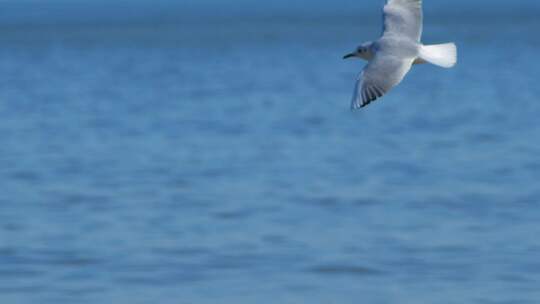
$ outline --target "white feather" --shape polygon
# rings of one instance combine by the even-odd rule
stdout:
[[[357,80],[352,101],[352,108],[356,109],[365,106],[381,97],[401,82],[410,69],[413,63],[421,63],[428,62],[439,66],[448,68],[454,66],[457,61],[457,49],[454,43],[435,45],[421,45],[421,38],[423,26],[422,0],[387,0],[383,10],[384,23],[383,34],[379,40],[362,47],[366,52],[355,55],[369,61]]]
[[[441,67],[447,68],[451,68],[456,64],[457,60],[457,46],[453,43],[444,43],[446,44],[430,45],[421,45],[420,50],[419,58],[425,61]]]

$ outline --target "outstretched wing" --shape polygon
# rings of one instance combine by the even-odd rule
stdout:
[[[392,56],[387,56],[383,53],[378,53],[375,57],[364,69],[359,76],[354,91],[351,106],[352,110],[364,107],[381,97],[394,87],[399,84],[410,69],[412,65],[412,59],[402,59]]]
[[[422,0],[388,0],[383,10],[384,25],[383,32],[383,36],[392,35],[397,35],[403,37],[407,37],[415,41],[420,41],[422,33],[423,23]]]

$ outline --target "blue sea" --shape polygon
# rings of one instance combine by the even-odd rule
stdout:
[[[381,23],[337,16],[314,19],[256,18],[217,22],[141,23],[93,26],[20,25],[0,27],[0,302],[14,304],[39,303],[287,304],[420,303],[536,304],[540,302],[540,60],[540,21],[536,18],[492,17],[480,20],[456,16],[426,22],[424,43],[457,42],[460,62],[450,71],[429,65],[415,66],[403,83],[382,99],[355,113],[348,110],[354,82],[364,62],[340,59],[362,42],[379,36]]]

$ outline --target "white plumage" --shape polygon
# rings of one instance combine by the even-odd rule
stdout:
[[[358,47],[355,52],[345,56],[344,58],[357,57],[367,60],[368,63],[359,76],[355,87],[351,108],[355,109],[363,107],[381,97],[394,87],[400,83],[413,64],[430,63],[447,68],[454,66],[457,60],[457,50],[455,44],[451,43],[427,46],[421,44],[421,40],[423,24],[422,0],[388,0],[383,10],[384,23],[382,37],[374,42],[367,42]]]

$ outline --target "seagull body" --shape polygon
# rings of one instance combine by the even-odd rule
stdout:
[[[364,107],[381,97],[394,87],[400,83],[411,68],[413,64],[431,63],[446,68],[453,67],[457,61],[457,49],[454,43],[450,43],[435,45],[422,45],[421,38],[423,25],[422,0],[387,0],[383,10],[384,23],[382,37],[376,41],[363,43],[352,53],[343,58],[357,57],[369,61],[358,77],[354,91],[351,108],[356,109]]]

